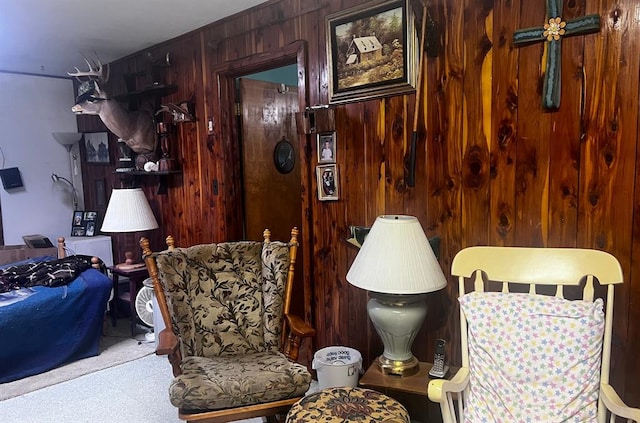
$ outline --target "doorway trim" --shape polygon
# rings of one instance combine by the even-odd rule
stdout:
[[[297,40],[276,50],[256,54],[214,65],[213,70],[213,93],[218,92],[217,101],[213,105],[213,115],[219,126],[217,130],[228,163],[223,171],[225,174],[224,181],[231,181],[224,191],[229,200],[227,210],[236,214],[239,209],[244,217],[240,183],[242,179],[240,143],[234,142],[240,137],[235,118],[235,78],[291,64],[297,64],[297,81],[299,112],[303,112],[308,105],[307,56],[307,45],[305,40]],[[312,271],[312,231],[311,200],[310,193],[314,192],[312,188],[309,137],[298,127],[298,139],[301,182],[302,210],[300,234],[299,240],[305,248],[301,249],[303,256],[303,277],[305,321],[314,324],[314,313],[312,299],[313,288],[311,279]],[[242,236],[242,222],[229,227],[231,237],[237,238]]]

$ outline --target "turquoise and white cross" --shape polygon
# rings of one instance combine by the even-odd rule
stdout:
[[[542,106],[547,109],[555,109],[559,107],[561,95],[561,42],[563,37],[596,32],[600,30],[600,16],[596,14],[589,15],[567,21],[562,21],[562,0],[546,0],[547,23],[542,27],[528,28],[515,31],[513,37],[514,46],[519,46],[540,41],[547,41],[547,48],[546,69],[543,86],[542,101]]]

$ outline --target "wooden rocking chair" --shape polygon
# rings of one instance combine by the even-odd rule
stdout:
[[[264,242],[241,241],[176,248],[172,237],[167,238],[168,249],[158,253],[151,253],[147,239],[140,240],[144,257],[166,328],[157,335],[159,344],[156,353],[168,356],[175,377],[169,389],[171,403],[179,409],[179,418],[192,422],[225,422],[263,416],[283,415],[307,391],[311,381],[311,375],[305,366],[296,363],[301,339],[313,336],[316,332],[300,318],[289,314],[294,270],[298,243],[297,238],[298,230],[293,228],[289,243],[270,241],[270,231],[264,230]]]
[[[506,421],[511,422],[546,421],[615,421],[615,416],[640,421],[640,409],[627,407],[609,384],[609,373],[614,303],[614,285],[624,282],[620,263],[610,254],[596,250],[556,248],[472,247],[459,252],[452,262],[452,274],[459,278],[462,367],[450,380],[432,380],[428,386],[429,399],[440,404],[444,422]],[[606,291],[606,299],[594,299],[595,292]],[[474,288],[466,290],[468,280]],[[580,298],[571,302],[564,297]],[[540,295],[541,290],[554,295]]]

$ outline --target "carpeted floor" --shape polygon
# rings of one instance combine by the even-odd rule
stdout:
[[[0,422],[7,423],[180,423],[177,410],[169,401],[168,387],[173,377],[170,366],[166,358],[151,354],[140,358],[98,371],[0,402]],[[244,420],[243,423],[263,423],[263,419]]]
[[[144,331],[137,334],[135,339],[131,337],[129,319],[119,319],[115,328],[109,324],[105,329],[105,335],[102,339],[100,348],[101,353],[97,356],[87,358],[70,363],[47,372],[0,385],[0,401],[21,395],[82,376],[87,374],[111,367],[137,359],[153,353],[156,344],[146,341]]]

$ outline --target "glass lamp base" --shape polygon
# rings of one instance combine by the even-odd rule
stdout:
[[[413,355],[410,359],[401,361],[388,359],[381,355],[377,358],[376,363],[382,374],[398,376],[410,376],[416,374],[419,369],[419,361]]]

